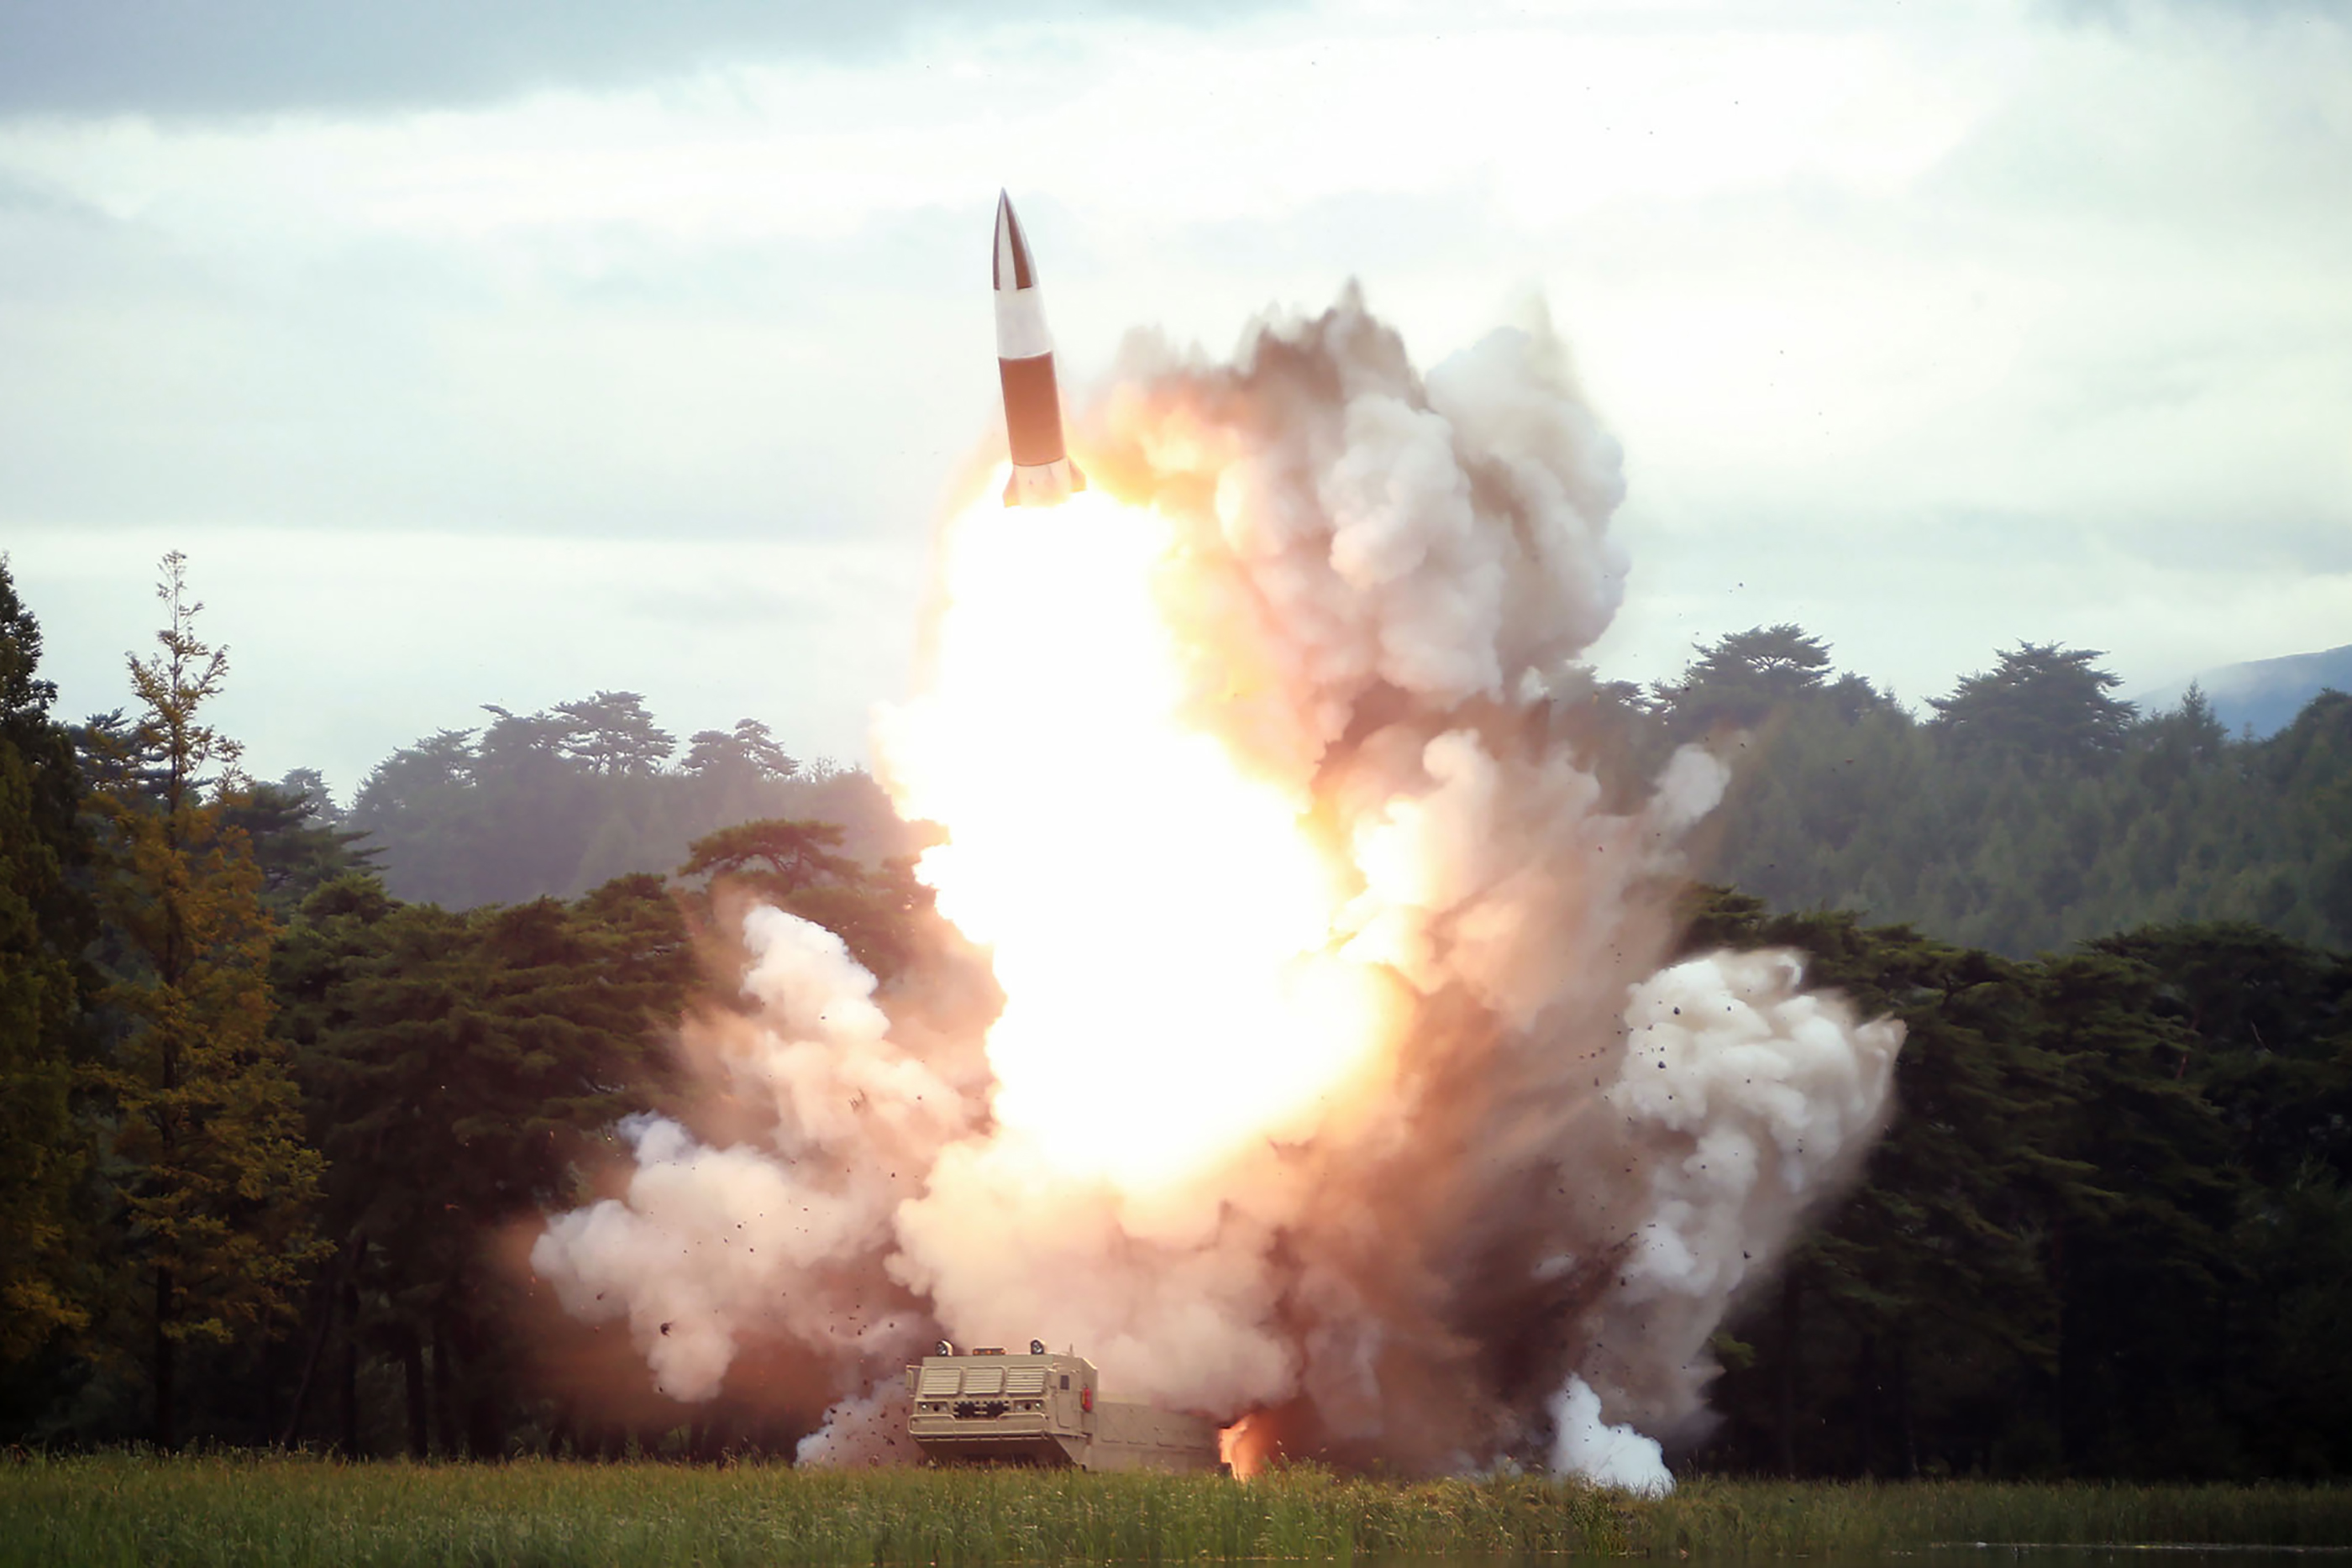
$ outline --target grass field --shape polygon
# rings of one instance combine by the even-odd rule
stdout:
[[[2039,1486],[1959,1482],[1863,1485],[1697,1481],[1665,1500],[1639,1500],[1534,1478],[1415,1484],[1341,1479],[1307,1468],[1251,1480],[1003,1470],[807,1472],[767,1465],[692,1468],[663,1464],[345,1465],[304,1458],[109,1456],[0,1464],[0,1563],[185,1564],[604,1564],[1131,1563],[1557,1556],[1865,1556],[1957,1542],[2352,1545],[2352,1489]]]

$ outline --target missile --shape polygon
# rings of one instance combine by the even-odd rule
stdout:
[[[1005,506],[1051,507],[1087,486],[1085,476],[1066,453],[1055,361],[1033,259],[1007,194],[1001,193],[996,218],[992,266],[997,345],[1012,471],[1003,497]]]

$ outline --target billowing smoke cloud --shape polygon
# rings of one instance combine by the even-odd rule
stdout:
[[[635,1123],[626,1193],[551,1220],[531,1263],[576,1316],[625,1322],[655,1380],[678,1399],[710,1397],[747,1344],[822,1369],[838,1402],[802,1458],[835,1464],[890,1453],[898,1365],[932,1337],[1072,1346],[1098,1363],[1111,1392],[1236,1420],[1244,1458],[1276,1448],[1425,1471],[1533,1463],[1637,1489],[1667,1485],[1660,1448],[1702,1431],[1711,1333],[1813,1205],[1850,1175],[1885,1116],[1900,1030],[1804,990],[1793,956],[1712,954],[1668,966],[1684,838],[1721,800],[1727,768],[1701,747],[1677,753],[1640,800],[1615,799],[1561,715],[1591,688],[1577,661],[1616,611],[1626,568],[1605,527],[1622,493],[1620,455],[1582,399],[1548,324],[1497,332],[1423,379],[1352,291],[1321,317],[1263,322],[1227,364],[1133,340],[1076,444],[1098,489],[1052,513],[971,511],[946,536],[937,665],[923,694],[883,718],[878,741],[901,810],[948,828],[923,867],[944,915],[988,950],[1007,1001],[987,1030],[917,1028],[921,971],[883,994],[828,933],[767,908],[743,919],[741,998],[688,1020],[685,1044],[709,1092],[690,1121]]]
[[[872,998],[875,983],[835,934],[771,907],[753,907],[740,922],[749,964],[740,987],[754,1013],[710,1012],[686,1020],[683,1044],[740,1132],[739,1141],[713,1148],[676,1122],[645,1115],[622,1124],[636,1161],[625,1195],[553,1218],[530,1254],[533,1270],[554,1284],[564,1310],[590,1322],[625,1320],[659,1391],[683,1402],[712,1397],[746,1339],[784,1338],[851,1377],[923,1343],[930,1322],[919,1304],[878,1283],[871,1251],[943,1145],[968,1126],[972,1112],[964,1093],[888,1039],[889,1022]]]

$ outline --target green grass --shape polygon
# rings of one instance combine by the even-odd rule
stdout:
[[[1666,1500],[1633,1501],[1579,1486],[1529,1479],[1402,1484],[1297,1469],[1252,1480],[1000,1470],[800,1472],[770,1464],[698,1469],[661,1464],[341,1465],[308,1458],[98,1456],[0,1465],[0,1563],[243,1564],[830,1563],[887,1564],[1638,1555],[1822,1555],[1883,1552],[1956,1541],[2068,1542],[2215,1542],[2302,1545],[2352,1543],[2352,1489],[2021,1487],[1960,1482],[1868,1486],[1697,1481]]]
[[[1846,1483],[1699,1480],[1629,1511],[1627,1546],[1637,1554],[1820,1556],[1879,1554],[1959,1543],[2096,1545],[2203,1543],[2255,1546],[2352,1546],[2352,1488],[2274,1485],[2162,1486],[1945,1481]]]

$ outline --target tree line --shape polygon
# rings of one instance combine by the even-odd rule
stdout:
[[[1702,872],[1784,911],[1841,909],[2021,959],[2142,924],[2254,922],[2312,946],[2352,946],[2352,695],[2325,691],[2281,732],[2261,741],[2228,736],[2194,687],[2174,709],[2145,714],[2114,695],[2119,678],[2097,666],[2098,652],[2023,643],[1915,714],[1862,675],[1834,671],[1826,643],[1787,624],[1737,632],[1701,648],[1679,677],[1643,687],[1591,684],[1553,702],[1551,723],[1594,740],[1620,795],[1635,791],[1677,744],[1709,739],[1738,758],[1732,793],[1711,825]]]
[[[0,1436],[17,1442],[306,1444],[354,1455],[612,1451],[658,1442],[677,1411],[631,1432],[593,1426],[530,1376],[513,1273],[495,1262],[496,1239],[548,1207],[579,1202],[617,1119],[672,1095],[661,1033],[687,1003],[714,878],[732,878],[840,932],[887,986],[910,955],[924,900],[901,854],[915,842],[864,776],[804,769],[752,721],[676,744],[625,692],[432,737],[387,759],[340,811],[311,774],[257,783],[207,715],[226,677],[175,555],[164,561],[162,628],[122,712],[67,725],[39,673],[40,629],[0,565]],[[1819,1218],[1786,1268],[1718,1335],[1720,1427],[1684,1462],[1726,1470],[1816,1474],[2336,1475],[2352,1461],[2352,1350],[2336,1330],[2352,1306],[2352,963],[2342,955],[2352,703],[2331,693],[2271,741],[2231,740],[2192,697],[2170,714],[2133,713],[2087,652],[2023,645],[1916,718],[1790,626],[1734,634],[1653,689],[1592,685],[1533,717],[1575,736],[1626,798],[1685,739],[1749,748],[1686,941],[1802,947],[1815,978],[1907,1022],[1896,1120],[1853,1195]],[[666,1440],[691,1449],[788,1445],[799,1428],[719,1416]]]
[[[1713,1396],[1724,1424],[1696,1457],[1705,1465],[1745,1473],[2323,1479],[2351,1472],[2352,1322],[2352,960],[2248,923],[2147,925],[2027,962],[1941,942],[1841,911],[1772,915],[1753,896],[1711,888],[1694,904],[1691,946],[1791,946],[1810,955],[1809,977],[1908,1026],[1897,1067],[1897,1113],[1854,1192],[1816,1220],[1769,1287],[1744,1302],[1715,1343],[1727,1370]]]
[[[845,826],[814,820],[737,821],[688,842],[675,878],[624,873],[577,894],[445,904],[401,897],[372,863],[379,852],[306,776],[261,784],[240,772],[238,747],[206,721],[226,677],[226,657],[201,639],[183,559],[164,558],[155,651],[129,664],[134,706],[70,727],[54,716],[55,687],[37,676],[41,632],[0,561],[0,1434],[16,1441],[283,1444],[496,1458],[548,1431],[548,1404],[526,1377],[512,1282],[488,1246],[502,1227],[585,1196],[584,1176],[621,1116],[665,1103],[661,1032],[684,1008],[713,880],[725,877],[836,929],[877,975],[896,972],[921,896],[905,861],[876,867],[844,852]],[[748,802],[799,768],[749,722],[698,743],[680,793],[732,788]],[[637,778],[636,758],[589,756],[598,777]],[[486,767],[491,792],[515,781]]]
[[[440,731],[394,753],[370,771],[342,815],[314,772],[294,775],[281,782],[372,848],[388,890],[404,899],[461,908],[547,896],[574,898],[618,875],[664,873],[687,858],[692,842],[725,826],[760,819],[824,820],[841,827],[847,853],[873,862],[909,853],[917,846],[869,774],[820,759],[808,764],[787,754],[765,724],[753,719],[691,735],[681,752],[674,734],[660,728],[636,692],[603,692],[530,715],[486,705],[489,721],[476,729]]]
[[[2352,947],[2352,696],[2326,692],[2279,733],[2260,741],[2227,735],[2195,689],[2172,709],[2144,714],[2119,699],[2095,651],[2021,643],[1916,714],[1861,675],[1835,671],[1830,647],[1792,625],[1738,632],[1702,647],[1679,676],[1647,686],[1586,681],[1551,700],[1539,718],[1583,745],[1622,803],[1638,797],[1676,745],[1705,740],[1732,752],[1739,762],[1730,799],[1706,831],[1699,872],[1787,911],[1840,909],[2020,959],[2142,924],[2229,921],[2258,923],[2315,946]],[[697,839],[736,822],[768,818],[825,820],[843,827],[845,853],[877,864],[920,847],[866,773],[794,761],[756,720],[692,736],[681,748],[630,692],[605,692],[528,716],[493,707],[484,727],[428,736],[378,764],[341,814],[313,772],[282,782],[320,821],[358,832],[394,895],[454,908],[580,894],[617,874],[667,873]]]
[[[2021,643],[1916,715],[1861,675],[1835,671],[1827,644],[1788,624],[1733,633],[1701,648],[1680,676],[1647,687],[1586,681],[1550,701],[1540,718],[1584,746],[1623,803],[1641,794],[1675,746],[1701,740],[1732,751],[1739,762],[1731,796],[1706,833],[1700,872],[1786,910],[1847,909],[2018,958],[2144,923],[2248,920],[2317,946],[2352,946],[2352,697],[2328,692],[2278,734],[2259,741],[2228,736],[2196,690],[2173,709],[2144,715],[2118,698],[2096,652]],[[492,706],[485,727],[424,737],[377,765],[340,815],[313,772],[283,781],[320,820],[360,833],[394,895],[453,907],[577,895],[617,874],[667,873],[699,837],[744,820],[815,818],[841,825],[847,854],[877,863],[920,847],[868,774],[795,762],[755,720],[692,736],[682,750],[631,692],[605,692],[528,716]]]

